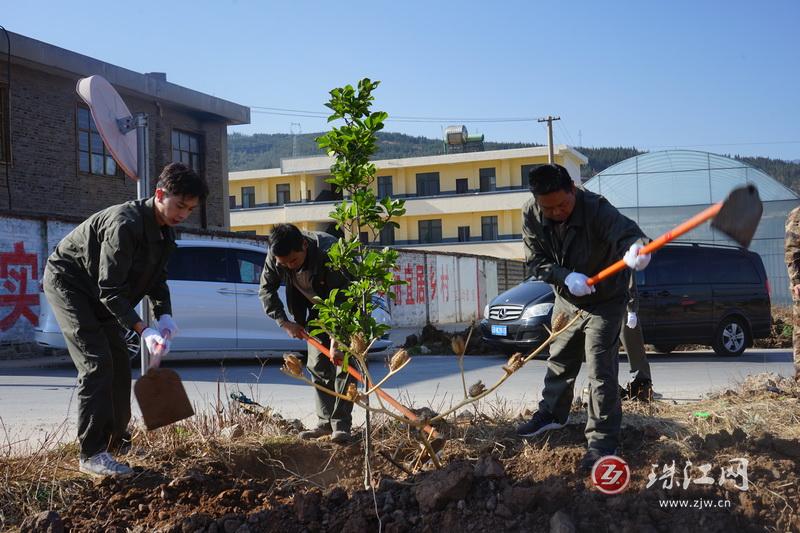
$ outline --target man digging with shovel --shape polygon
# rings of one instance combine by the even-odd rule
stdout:
[[[542,400],[532,419],[516,428],[519,436],[530,437],[566,424],[573,398],[575,381],[585,354],[589,375],[588,418],[585,431],[589,449],[579,465],[582,470],[589,470],[600,457],[615,454],[619,444],[622,414],[617,376],[619,338],[628,292],[628,276],[615,276],[595,286],[589,286],[587,275],[598,271],[625,255],[626,264],[638,270],[645,269],[651,256],[636,254],[648,239],[634,222],[621,214],[602,197],[594,193],[577,189],[564,166],[550,164],[531,170],[529,181],[533,196],[523,208],[523,232],[528,273],[552,285],[556,295],[553,316],[565,313],[568,317],[582,311],[585,315],[554,341],[550,348]]]
[[[167,284],[166,266],[171,252],[175,247],[175,231],[171,228],[183,222],[208,195],[207,185],[193,170],[181,163],[172,163],[163,168],[153,197],[113,206],[92,215],[72,231],[61,241],[48,259],[43,278],[44,292],[64,336],[71,357],[78,371],[78,433],[80,444],[80,471],[97,476],[115,476],[131,474],[130,467],[115,460],[109,452],[125,452],[130,445],[130,435],[127,430],[130,419],[131,373],[129,356],[124,337],[126,330],[136,331],[153,355],[162,356],[169,352],[170,340],[179,331],[172,317],[170,294]],[[156,330],[145,324],[134,309],[144,296],[149,296],[157,322]]]
[[[626,277],[615,275],[627,267],[639,271],[647,266],[652,252],[710,219],[712,227],[724,233],[743,247],[749,247],[763,212],[757,189],[751,183],[733,189],[725,200],[714,204],[644,246],[644,237],[637,225],[622,215],[601,196],[575,187],[566,169],[558,165],[544,165],[531,171],[529,178],[533,196],[523,208],[523,235],[529,272],[554,286],[556,297],[553,315],[582,313],[583,317],[551,345],[545,384],[538,410],[530,420],[517,428],[518,436],[529,437],[564,426],[568,417],[575,382],[584,352],[588,366],[590,395],[586,431],[588,450],[580,464],[581,471],[589,471],[600,457],[616,453],[619,440],[621,413],[617,380],[617,352],[619,330],[624,309]],[[598,272],[589,279],[583,272]]]
[[[303,232],[293,224],[278,224],[272,230],[269,241],[270,246],[262,274],[259,295],[266,314],[275,321],[290,337],[308,340],[304,326],[317,315],[313,307],[316,298],[327,298],[331,290],[345,288],[350,283],[341,273],[330,268],[328,250],[338,241],[334,236],[319,232]],[[330,435],[332,443],[345,444],[350,441],[353,403],[341,400],[315,388],[318,423],[316,428],[300,433],[302,439],[316,439]],[[342,371],[312,343],[308,343],[307,367],[317,385],[343,393],[352,379],[346,371]],[[285,285],[287,306],[293,320],[289,319],[277,291],[281,285]],[[327,338],[323,336],[322,344],[327,344]]]

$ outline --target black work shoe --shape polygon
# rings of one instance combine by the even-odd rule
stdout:
[[[596,462],[603,457],[610,455],[618,455],[616,450],[607,451],[595,448],[589,448],[579,464],[579,471],[582,473],[590,473]]]
[[[558,423],[552,415],[545,411],[539,410],[532,416],[531,420],[522,424],[517,427],[517,435],[521,437],[532,437],[546,431],[563,428],[565,424]]]
[[[653,394],[652,381],[648,379],[634,379],[629,385],[627,392],[627,399],[646,402],[651,402],[653,398]]]
[[[304,440],[308,440],[317,439],[326,436],[331,435],[332,431],[330,427],[320,426],[311,430],[307,430],[299,433],[299,437]]]
[[[336,444],[343,445],[348,444],[351,440],[351,435],[349,431],[342,431],[338,430],[332,432],[331,437],[331,442]]]

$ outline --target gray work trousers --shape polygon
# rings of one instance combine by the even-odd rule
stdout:
[[[630,368],[631,378],[640,380],[652,380],[649,362],[646,355],[641,325],[637,323],[636,327],[632,329],[627,327],[623,321],[620,334],[620,340],[626,352]]]
[[[77,395],[78,433],[81,458],[85,459],[104,451],[125,437],[128,424],[131,417],[131,365],[124,337],[125,330],[99,301],[71,286],[58,276],[45,269],[43,284],[45,295],[63,334],[70,356],[78,371]]]
[[[348,401],[336,398],[318,389],[314,388],[316,396],[316,408],[319,427],[329,428],[333,431],[341,431],[350,432],[352,424],[352,415],[353,403]],[[346,372],[336,373],[337,368],[326,355],[323,354],[309,342],[307,346],[308,351],[307,368],[311,374],[313,382],[324,387],[344,394],[349,383],[355,380]],[[324,345],[329,345],[327,337],[323,335],[321,339]]]
[[[614,451],[619,444],[622,413],[617,374],[618,374],[619,336],[624,308],[624,300],[596,305],[584,313],[584,317],[573,324],[551,344],[543,390],[539,409],[550,413],[560,423],[566,423],[573,399],[575,382],[585,355],[588,372],[589,399],[588,404],[588,418],[585,430],[588,447],[606,452]],[[579,309],[557,295],[553,311],[554,317],[563,312],[571,319]]]

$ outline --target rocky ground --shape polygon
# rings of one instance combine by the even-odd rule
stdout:
[[[28,531],[148,531],[183,532],[422,531],[661,531],[800,531],[800,387],[792,380],[764,374],[703,403],[687,405],[625,403],[622,455],[632,471],[628,488],[619,495],[603,495],[576,466],[584,451],[583,425],[586,412],[577,404],[567,428],[527,441],[514,437],[514,422],[491,406],[466,413],[440,429],[449,439],[442,453],[442,469],[428,465],[413,474],[414,450],[396,423],[385,421],[377,424],[372,462],[375,490],[363,490],[363,447],[359,441],[342,448],[328,442],[310,443],[277,433],[296,431],[289,424],[275,424],[274,415],[246,418],[205,435],[202,426],[213,419],[136,436],[135,443],[148,451],[127,457],[136,473],[128,479],[95,481],[77,474],[73,448],[30,458],[6,458],[0,462],[0,474],[8,481],[0,508],[1,529]],[[705,477],[712,480],[709,485],[694,482]],[[749,461],[743,473],[741,457]]]

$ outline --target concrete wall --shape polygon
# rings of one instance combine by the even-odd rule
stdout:
[[[470,321],[482,318],[484,306],[498,294],[498,265],[503,260],[477,256],[449,255],[433,252],[417,252],[401,250],[395,273],[397,279],[406,283],[394,286],[396,297],[391,303],[393,323],[399,327],[421,327],[429,322],[435,325]]]
[[[397,299],[391,303],[394,322],[398,327],[423,327],[426,323],[443,324],[469,321],[481,317],[485,305],[511,282],[516,281],[515,274],[507,275],[508,270],[521,270],[520,263],[486,257],[401,250],[395,277],[409,283],[395,286]],[[38,324],[39,304],[39,285],[47,258],[60,240],[80,222],[79,218],[59,218],[39,216],[0,215],[0,344],[21,344],[33,342],[33,329]],[[266,246],[266,237],[247,237],[228,232],[206,232],[190,228],[179,233],[180,239],[217,239]]]

